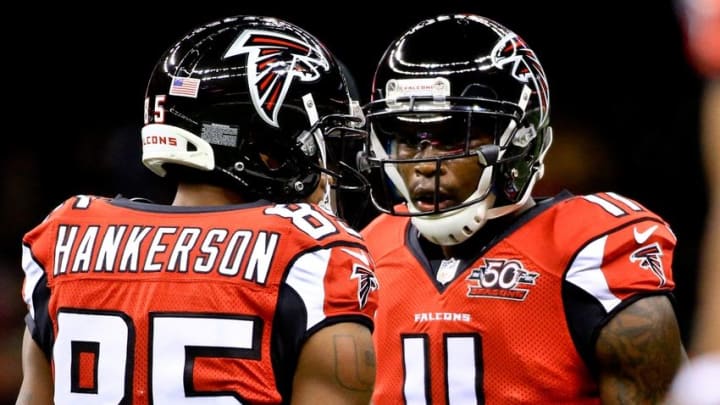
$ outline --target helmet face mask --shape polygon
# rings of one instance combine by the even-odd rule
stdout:
[[[549,125],[549,94],[546,77],[535,54],[519,36],[494,21],[476,15],[444,15],[418,23],[388,47],[376,70],[371,102],[364,107],[370,130],[363,163],[374,177],[372,201],[380,211],[394,215],[411,216],[422,234],[435,243],[446,245],[461,243],[481,228],[488,219],[512,213],[529,198],[535,181],[542,175],[542,161],[552,137]],[[452,193],[453,183],[470,181],[473,185],[461,187],[463,192]],[[431,194],[428,184],[434,184]]]
[[[490,190],[486,189],[480,194],[468,199],[476,190],[485,167],[498,163],[498,155],[507,148],[497,145],[506,129],[514,127],[513,118],[508,116],[492,115],[455,110],[416,113],[409,110],[375,117],[370,127],[375,141],[383,145],[373,147],[373,155],[368,157],[368,164],[384,178],[383,185],[392,184],[393,187],[374,188],[372,194],[375,204],[383,212],[404,216],[424,216],[447,212],[471,205],[485,198]],[[451,166],[461,183],[467,183],[460,194],[450,193],[447,184],[442,185],[441,176],[445,171],[442,166]],[[411,179],[427,177],[426,183],[435,183],[433,190],[423,187],[422,196],[415,196],[409,188],[414,188]],[[419,209],[415,203],[415,199],[424,200],[425,207],[431,201],[434,209]],[[408,202],[407,210],[395,205],[398,201],[397,196]],[[424,170],[424,176],[412,176],[415,170]],[[441,204],[441,200],[454,200],[454,204]],[[425,168],[417,169],[421,164]],[[448,194],[455,194],[451,199]]]
[[[198,177],[207,182],[217,182],[234,187],[245,195],[277,202],[294,202],[308,198],[321,184],[321,173],[338,177],[342,175],[331,170],[325,140],[328,135],[337,138],[364,136],[348,88],[347,78],[330,52],[312,35],[288,22],[268,17],[238,16],[210,23],[192,31],[167,50],[156,65],[147,86],[143,135],[143,163],[160,177],[177,166],[188,167],[207,173]]]

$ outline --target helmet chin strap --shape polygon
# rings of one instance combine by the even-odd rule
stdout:
[[[466,207],[443,213],[433,215],[413,216],[411,221],[425,238],[438,245],[455,245],[465,241],[484,225],[488,218],[486,214],[495,202],[495,196],[487,191],[491,185],[492,179],[493,167],[488,165],[488,161],[497,159],[498,150],[493,149],[489,157],[482,153],[478,153],[479,162],[486,167],[481,176],[477,188],[464,202],[479,199],[482,195],[487,194],[486,198]],[[394,165],[385,165],[384,170],[396,189],[404,197],[410,212],[420,212],[413,202],[404,181]],[[388,155],[373,130],[370,135],[371,148],[378,159],[386,159]]]
[[[501,154],[499,146],[490,144],[476,151],[478,161],[484,168],[475,191],[464,200],[462,204],[477,201],[465,207],[439,214],[433,215],[414,217],[411,220],[425,238],[436,244],[446,246],[455,245],[464,242],[484,226],[488,219],[492,218],[489,214],[495,202],[495,197],[491,189],[494,167]],[[420,212],[409,199],[408,205],[410,212]]]
[[[530,197],[535,184],[544,175],[544,158],[552,142],[553,137],[552,128],[547,126],[544,131],[543,145],[537,161],[535,172],[530,179],[522,197],[515,203],[494,208],[495,194],[491,191],[485,199],[469,206],[455,211],[451,211],[443,214],[412,218],[412,222],[418,229],[422,235],[435,244],[447,246],[462,243],[483,227],[488,220],[507,215],[517,210],[527,202]],[[492,166],[489,166],[484,172],[479,182],[478,189],[465,201],[469,201],[474,198],[478,198],[482,195],[480,191],[490,187]],[[479,154],[479,159],[489,159],[485,154]]]
[[[456,245],[465,241],[478,231],[490,218],[488,214],[495,201],[495,196],[491,191],[485,198],[472,205],[455,210],[435,215],[419,216],[411,218],[412,223],[425,238],[436,244],[444,246]],[[476,190],[464,202],[479,199],[491,185],[493,168],[491,165],[483,171]],[[408,205],[411,211],[418,210],[410,201]]]
[[[537,161],[536,171],[531,177],[522,197],[515,203],[498,207],[494,207],[496,196],[491,190],[485,199],[466,207],[441,214],[425,216],[412,217],[411,221],[422,235],[433,243],[444,246],[450,246],[460,244],[468,239],[484,226],[488,220],[507,215],[517,210],[527,202],[530,197],[535,184],[544,175],[544,158],[552,142],[553,133],[551,126],[544,129],[543,145]],[[484,170],[475,192],[468,197],[465,202],[480,198],[491,185],[493,168],[492,164]],[[494,150],[490,149],[483,153],[478,153],[478,158],[482,164],[491,164],[496,155]],[[407,203],[411,211],[417,210],[412,203]]]
[[[410,217],[411,221],[421,234],[430,241],[440,246],[450,246],[462,243],[471,237],[491,219],[507,215],[517,210],[527,202],[536,181],[542,177],[544,170],[543,160],[552,141],[552,129],[548,126],[544,131],[543,145],[538,158],[535,172],[530,179],[521,198],[515,203],[498,207],[494,207],[496,196],[491,190],[493,177],[494,165],[501,157],[502,152],[496,144],[478,151],[478,157],[479,163],[486,167],[481,176],[477,188],[462,204],[477,200],[476,202],[465,207],[443,213]],[[397,190],[406,200],[409,212],[420,213],[410,197],[406,186],[395,166],[385,165],[385,171]],[[371,132],[370,139],[372,149],[378,158],[382,159],[387,158],[387,154],[375,134]],[[480,200],[483,195],[487,195],[484,199]]]

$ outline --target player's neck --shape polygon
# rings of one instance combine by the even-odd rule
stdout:
[[[238,204],[246,202],[238,192],[224,187],[206,184],[179,183],[172,205],[177,206],[212,206],[221,205]]]

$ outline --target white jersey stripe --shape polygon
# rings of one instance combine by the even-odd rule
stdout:
[[[44,274],[43,270],[32,257],[32,252],[28,247],[23,245],[22,248],[22,266],[26,275],[25,282],[23,286],[23,298],[28,307],[29,312],[32,318],[35,319],[35,311],[32,293],[35,289]]]
[[[631,208],[634,211],[641,211],[644,209],[643,208],[639,206],[631,200],[615,193],[613,192],[607,192],[606,194],[613,198],[614,199],[619,201]]]
[[[331,251],[329,250],[319,250],[305,254],[298,259],[290,270],[286,281],[300,296],[304,303],[308,316],[306,330],[308,330],[326,318],[324,311],[325,294],[324,287],[324,279],[327,269]]]
[[[422,337],[415,337],[411,338],[403,338],[403,359],[406,375],[403,390],[406,405],[424,405],[428,404],[428,399],[425,395],[428,390],[426,382],[428,379],[426,374],[427,370],[427,364],[425,342]]]
[[[476,382],[477,372],[481,366],[474,363],[477,356],[475,352],[476,345],[474,338],[469,336],[456,336],[447,338],[446,346],[447,354],[447,375],[449,404],[477,404]]]
[[[606,200],[601,198],[596,195],[587,195],[582,197],[583,198],[602,207],[605,210],[611,214],[617,217],[628,214],[617,206]]]
[[[602,265],[602,261],[607,235],[591,243],[582,250],[571,265],[566,277],[567,281],[577,286],[595,297],[603,306],[608,313],[622,301],[610,291],[608,284],[601,269]]]

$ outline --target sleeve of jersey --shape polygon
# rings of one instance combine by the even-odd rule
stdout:
[[[651,220],[646,220],[629,224],[599,238],[584,246],[578,253],[572,262],[566,276],[568,282],[575,285],[598,300],[608,314],[621,303],[636,296],[671,292],[675,286],[671,267],[676,239],[672,232],[664,223]]]
[[[348,246],[335,246],[335,247],[309,252],[300,257],[291,268],[286,283],[296,291],[304,304],[307,316],[305,330],[310,331],[327,324],[347,321],[363,323],[373,330],[373,318],[377,305],[377,297],[378,283],[375,277],[373,262],[362,248]]]
[[[52,345],[52,325],[48,311],[48,305],[50,297],[50,289],[48,283],[49,278],[45,268],[48,261],[47,255],[52,251],[53,236],[50,230],[52,221],[46,219],[45,221],[24,235],[22,249],[22,266],[24,273],[24,279],[21,294],[28,310],[25,320],[29,331],[34,339],[49,358]]]

